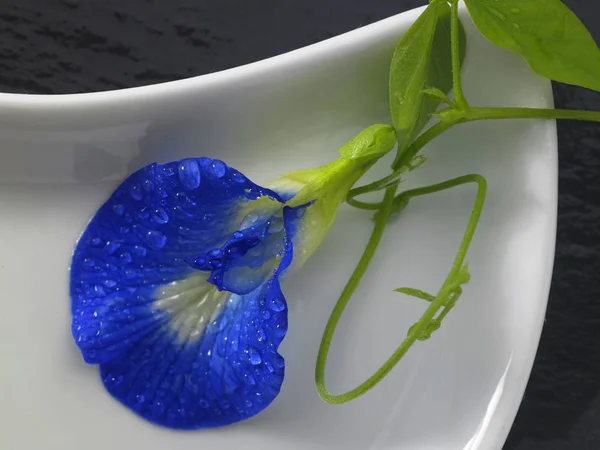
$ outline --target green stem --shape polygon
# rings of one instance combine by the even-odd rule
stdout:
[[[397,183],[401,181],[399,177],[403,170],[403,166],[409,163],[411,158],[415,156],[424,146],[448,129],[457,124],[475,121],[490,120],[529,119],[553,119],[576,120],[600,122],[600,112],[596,111],[531,108],[480,108],[476,107],[465,110],[450,108],[443,110],[438,113],[440,121],[420,136],[407,150],[402,156],[401,161],[395,162],[394,167],[399,169],[386,177],[366,185],[350,190],[346,201],[352,206],[367,210],[375,210],[381,207],[381,203],[362,202],[354,199],[356,196],[382,189],[381,185],[394,179]]]
[[[382,202],[375,203],[367,202],[360,201],[353,198],[347,198],[346,202],[351,206],[360,209],[373,211],[374,210],[379,210],[382,206]]]
[[[401,176],[408,170],[404,167],[402,167],[398,170],[393,172],[389,175],[381,179],[371,183],[352,189],[349,193],[347,197],[347,201],[350,202],[355,197],[359,195],[367,193],[381,190],[391,186],[396,185],[401,181]]]
[[[401,174],[406,171],[406,167],[423,147],[450,128],[456,123],[448,122],[438,122],[423,133],[401,154],[396,159],[392,165],[393,173],[377,181],[351,190],[348,195],[346,200],[350,205],[361,209],[370,210],[376,210],[382,207],[383,203],[379,202],[377,203],[363,202],[353,199],[359,195],[377,191],[389,186],[398,184],[401,180]]]
[[[555,109],[526,108],[471,108],[464,111],[452,109],[447,109],[440,112],[439,117],[442,123],[449,123],[454,124],[458,123],[485,120],[512,119],[559,119],[574,120],[593,121],[600,122],[600,112],[596,111],[571,110]]]
[[[396,199],[407,201],[411,198],[430,194],[449,189],[453,187],[468,183],[478,183],[478,192],[468,225],[456,258],[454,262],[445,284],[452,278],[456,276],[462,267],[466,253],[473,237],[484,203],[487,190],[487,182],[483,176],[476,174],[471,174],[455,178],[438,184],[406,191],[400,194]]]
[[[325,368],[331,342],[337,325],[342,314],[355,290],[363,277],[374,255],[382,236],[389,217],[396,189],[396,186],[387,188],[382,204],[381,208],[376,215],[376,222],[366,248],[363,254],[335,305],[333,310],[330,316],[323,334],[318,354],[315,372],[316,385],[320,396],[326,401],[330,403],[343,403],[336,401],[337,396],[329,394],[324,384]]]
[[[450,305],[445,305],[442,311],[436,318],[437,321],[441,324],[441,323],[454,306],[454,304]]]
[[[382,208],[377,216],[376,224],[366,249],[363,255],[334,308],[325,329],[319,350],[315,372],[315,379],[318,392],[322,399],[331,404],[339,404],[348,402],[362,395],[372,388],[387,375],[428,327],[439,309],[444,306],[449,296],[456,287],[455,279],[459,273],[463,265],[465,257],[475,231],[485,199],[487,186],[485,179],[479,175],[468,175],[431,186],[410,190],[399,195],[405,202],[411,198],[437,192],[463,184],[473,182],[478,183],[478,194],[462,242],[449,274],[440,290],[415,327],[411,328],[406,338],[387,361],[371,376],[357,387],[343,394],[335,395],[330,393],[325,386],[325,372],[327,357],[336,327],[352,294],[361,280],[379,242],[390,213],[395,187],[391,187],[386,190]]]
[[[427,144],[453,126],[455,123],[445,122],[438,122],[423,133],[400,155],[396,159],[392,165],[392,170],[395,171],[409,164],[416,154]]]
[[[470,107],[464,95],[462,87],[461,74],[460,48],[459,31],[458,0],[451,0],[451,47],[452,63],[453,85],[454,98],[457,108],[464,111]]]

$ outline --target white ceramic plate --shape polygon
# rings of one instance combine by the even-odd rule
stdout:
[[[74,244],[87,221],[122,178],[145,163],[205,155],[220,158],[262,183],[285,171],[317,165],[335,158],[337,147],[359,130],[375,122],[388,122],[387,73],[392,51],[398,39],[419,14],[420,8],[297,51],[228,71],[160,85],[103,93],[61,96],[0,95],[0,285],[2,289],[0,324],[0,447],[6,450],[203,449],[404,449],[411,450],[500,449],[512,423],[526,384],[541,331],[552,269],[557,205],[557,149],[555,123],[548,121],[473,123],[455,128],[426,148],[430,160],[413,175],[405,187],[422,185],[473,172],[483,174],[489,180],[489,196],[469,257],[473,277],[458,305],[430,341],[416,345],[383,382],[365,396],[341,407],[322,403],[314,388],[313,371],[319,340],[331,308],[364,247],[372,224],[367,213],[343,207],[329,236],[308,265],[283,286],[290,306],[290,331],[280,350],[288,361],[282,393],[264,413],[235,426],[210,431],[176,432],[150,425],[120,405],[102,387],[96,367],[85,365],[70,335],[68,268]],[[386,359],[426,305],[392,292],[393,287],[410,286],[436,292],[452,263],[474,199],[474,188],[467,186],[415,201],[388,228],[373,265],[348,310],[334,340],[327,376],[329,388],[337,393],[359,383]],[[466,95],[474,105],[552,106],[550,83],[533,74],[519,57],[483,41],[464,14],[469,41],[465,72]],[[384,161],[370,178],[386,174]]]

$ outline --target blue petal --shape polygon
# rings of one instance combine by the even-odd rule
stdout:
[[[87,362],[100,364],[101,376],[108,391],[122,403],[150,421],[167,427],[189,429],[227,425],[252,416],[266,408],[278,394],[284,375],[284,360],[277,350],[287,331],[287,305],[278,280],[291,264],[293,257],[292,241],[298,225],[298,209],[284,207],[278,194],[254,184],[220,161],[202,158],[159,165],[153,164],[133,174],[118,188],[92,219],[77,245],[71,267],[72,327],[73,335]],[[253,201],[264,200],[265,195],[278,205],[267,213],[253,214]]]
[[[284,245],[286,234],[283,223],[283,208],[272,215],[257,221],[242,230],[237,230],[232,236],[222,247],[213,249],[209,252],[198,256],[190,260],[190,264],[199,270],[212,272],[208,280],[220,289],[242,295],[250,292],[256,288],[272,275],[285,251]]]
[[[147,335],[139,342],[118,357],[100,365],[102,379],[108,391],[118,400],[144,418],[159,425],[180,429],[207,428],[228,425],[248,418],[264,410],[278,394],[284,378],[285,362],[277,350],[287,331],[287,305],[279,284],[279,278],[293,260],[293,250],[288,240],[282,260],[271,278],[257,289],[243,296],[219,291],[206,280],[207,275],[198,272],[181,281],[156,287],[154,309],[166,311],[169,316],[167,323]],[[287,224],[294,226],[297,212],[285,207],[282,215]],[[213,314],[209,321],[203,315],[204,311]]]
[[[291,263],[292,255],[290,248],[273,278],[256,290],[243,296],[227,293],[219,293],[214,286],[208,284],[223,304],[221,311],[198,335],[199,324],[198,315],[193,315],[198,302],[191,303],[171,316],[170,322],[179,322],[173,327],[171,323],[157,329],[117,358],[100,365],[102,379],[107,389],[114,397],[146,419],[157,424],[173,428],[190,429],[223,426],[251,417],[266,408],[278,394],[284,377],[284,360],[277,350],[287,331],[287,306],[278,281],[279,274]],[[202,288],[203,280],[199,279],[191,282]],[[192,323],[183,323],[192,316]]]
[[[254,201],[268,196],[276,204],[282,201],[276,193],[256,185],[240,173],[218,160],[199,158],[168,163],[163,165],[151,164],[133,174],[121,184],[91,220],[76,246],[71,267],[72,333],[87,362],[98,363],[110,360],[160,326],[169,318],[165,313],[153,311],[150,307],[154,286],[182,279],[194,271],[187,260],[222,246],[238,228],[240,209],[250,207]]]

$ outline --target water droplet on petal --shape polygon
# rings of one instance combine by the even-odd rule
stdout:
[[[142,246],[136,245],[133,249],[134,254],[137,256],[143,257],[146,256],[147,252],[147,250],[146,248]]]
[[[151,180],[147,179],[144,182],[144,189],[149,193],[153,191],[155,187],[154,183]]]
[[[284,337],[287,331],[287,327],[279,326],[279,325],[275,328],[275,332],[274,330],[276,336],[282,338]]]
[[[165,406],[164,403],[159,400],[156,400],[153,406],[153,412],[152,410],[153,415],[159,417],[163,415],[165,410]]]
[[[114,211],[116,215],[122,216],[124,213],[124,206],[121,204],[116,204],[112,206],[113,213]]]
[[[282,231],[284,226],[283,221],[279,219],[274,219],[271,223],[268,229],[268,233],[273,234],[278,233]]]
[[[255,385],[256,384],[256,380],[255,379],[251,374],[245,373],[244,376],[249,384],[251,385]]]
[[[224,163],[222,161],[218,160],[213,160],[207,165],[206,169],[208,175],[215,178],[220,178],[224,176],[226,172],[226,167]]]
[[[168,222],[169,221],[169,217],[165,210],[162,208],[160,208],[155,210],[152,216],[152,219],[155,223],[160,224],[164,224]]]
[[[193,190],[199,187],[201,180],[200,168],[196,160],[192,159],[187,159],[180,162],[178,170],[179,178],[185,190]]]
[[[130,189],[130,195],[133,199],[137,201],[141,201],[143,198],[143,192],[141,188],[138,184],[133,184]]]
[[[131,269],[127,269],[125,272],[125,278],[131,280],[137,278],[137,274],[135,270]]]
[[[165,176],[169,177],[174,175],[175,173],[174,167],[171,165],[166,165],[162,167],[162,171]]]
[[[139,218],[143,220],[148,218],[150,215],[148,208],[144,207],[137,213],[137,214]]]
[[[255,213],[250,213],[246,216],[245,221],[246,223],[246,221],[251,224],[256,222],[258,219],[258,215]]]
[[[266,339],[266,334],[264,330],[259,328],[257,331],[258,341],[261,342],[265,341]]]
[[[117,242],[107,242],[105,247],[104,250],[106,253],[106,254],[110,255],[114,254],[116,250],[118,250],[121,246],[121,244]]]
[[[239,258],[243,255],[242,251],[239,246],[233,245],[227,249],[227,254],[229,259],[235,259]]]
[[[276,298],[272,298],[269,303],[269,307],[272,311],[279,312],[285,310],[286,306],[284,302],[280,299]]]
[[[246,177],[240,173],[236,171],[233,171],[232,178],[235,182],[239,183],[243,183],[246,182]]]
[[[154,230],[149,230],[147,233],[146,238],[147,242],[152,246],[159,249],[164,247],[166,244],[167,240],[166,236],[162,233],[158,231]]]
[[[283,357],[279,355],[275,355],[275,357],[274,361],[277,367],[282,368],[284,367],[285,363],[285,361]]]
[[[93,288],[94,293],[99,297],[103,297],[106,295],[104,290],[102,286],[98,285],[95,285]]]
[[[228,327],[229,323],[227,319],[223,318],[222,318],[219,323],[218,326],[219,331],[223,331],[224,330]]]
[[[128,264],[132,261],[132,257],[130,253],[128,252],[123,252],[123,253],[119,255],[119,262],[122,264]]]

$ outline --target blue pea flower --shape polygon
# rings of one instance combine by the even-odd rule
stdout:
[[[237,170],[214,158],[193,158],[161,164],[150,164],[129,176],[93,216],[76,245],[70,271],[72,333],[86,363],[99,365],[102,382],[112,396],[147,420],[169,428],[190,429],[224,426],[251,417],[266,408],[278,394],[284,378],[285,360],[277,351],[287,331],[287,304],[280,286],[281,277],[304,264],[322,241],[349,189],[379,157],[392,148],[396,136],[389,126],[372,126],[341,148],[341,158],[320,168],[292,172],[265,187],[255,184]]]

